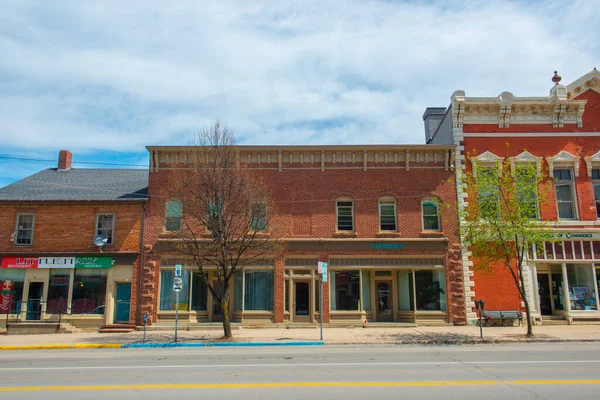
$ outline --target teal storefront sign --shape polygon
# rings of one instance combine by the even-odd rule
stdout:
[[[75,257],[75,268],[99,269],[106,268],[112,268],[112,257]]]
[[[371,243],[371,248],[377,250],[400,250],[404,249],[404,245],[401,243]]]

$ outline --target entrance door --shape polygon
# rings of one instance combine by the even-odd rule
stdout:
[[[377,309],[376,320],[380,322],[393,321],[393,316],[391,306],[392,301],[391,298],[391,282],[387,281],[376,281],[377,305]]]
[[[541,315],[552,315],[551,294],[550,290],[549,277],[547,273],[538,273],[537,276],[538,286],[538,290],[540,302],[540,309]]]
[[[223,314],[221,305],[217,299],[213,296],[211,296],[212,300],[212,321],[215,322],[222,322],[223,320]],[[214,280],[212,285],[216,292],[220,293],[222,285],[218,280]]]
[[[115,302],[114,323],[129,323],[130,317],[130,309],[131,287],[131,283],[116,283],[116,297]]]
[[[29,289],[27,305],[26,320],[41,320],[42,306],[44,283],[42,282],[29,282]]]
[[[303,282],[299,281],[294,283],[295,288],[294,309],[294,322],[310,322],[310,287],[308,282]]]

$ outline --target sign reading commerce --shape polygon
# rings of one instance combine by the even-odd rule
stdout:
[[[2,257],[2,268],[25,269],[36,268],[40,269],[55,268],[85,268],[89,269],[112,268],[112,257],[30,257],[25,256],[21,257]]]

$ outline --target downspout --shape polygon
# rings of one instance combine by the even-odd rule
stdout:
[[[143,325],[142,319],[141,312],[142,305],[141,304],[142,289],[144,280],[144,235],[145,209],[146,203],[142,203],[141,209],[140,238],[140,253],[139,266],[137,295],[136,310],[136,325]]]

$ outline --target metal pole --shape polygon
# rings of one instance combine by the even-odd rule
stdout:
[[[146,334],[147,318],[147,313],[145,313],[143,320],[144,320],[144,324],[143,339],[143,343],[146,343]]]
[[[174,342],[177,343],[177,336],[178,318],[178,311],[179,295],[179,291],[176,291],[176,314],[175,325],[175,329]]]
[[[324,313],[323,306],[323,281],[321,276],[320,285],[320,339],[322,342],[323,338],[323,317]]]

